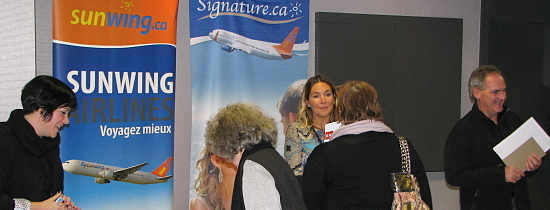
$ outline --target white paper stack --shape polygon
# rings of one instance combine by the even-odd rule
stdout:
[[[526,164],[527,159],[532,153],[536,153],[542,157],[550,148],[550,138],[535,120],[531,117],[523,124],[511,134],[498,144],[493,149],[499,156],[507,166],[515,166],[525,171],[526,169],[525,162]]]

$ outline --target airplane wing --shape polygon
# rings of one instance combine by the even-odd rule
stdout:
[[[226,44],[229,46],[233,48],[246,53],[249,54],[251,53],[250,47],[248,47],[238,43],[234,43],[230,44]]]
[[[128,175],[133,173],[139,170],[144,166],[148,164],[149,163],[143,163],[141,164],[126,168],[114,171],[113,172],[114,176],[120,179],[123,179],[127,177]]]
[[[160,177],[155,178],[158,180],[166,180],[172,178],[172,175],[168,175],[170,176]]]
[[[251,54],[251,50],[250,49],[246,49],[244,50],[240,50],[248,54]]]
[[[248,54],[251,54],[251,46],[247,46],[242,44],[235,44],[235,48],[240,50],[240,51],[244,52]]]

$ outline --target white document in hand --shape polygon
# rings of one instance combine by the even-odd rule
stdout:
[[[531,117],[523,124],[511,134],[498,144],[493,149],[499,156],[507,166],[515,166],[525,171],[525,164],[529,155],[535,153],[541,156],[544,156],[546,151],[550,150],[550,138],[535,120]]]
[[[340,127],[341,123],[339,122],[333,122],[325,125],[325,130],[324,141],[322,142],[326,142],[330,141],[330,139],[333,133],[336,129]]]

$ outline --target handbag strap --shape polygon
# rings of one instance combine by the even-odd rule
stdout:
[[[399,141],[401,150],[402,166],[402,172],[407,173],[411,173],[411,169],[410,156],[409,149],[407,141],[404,136],[400,136],[398,137]]]

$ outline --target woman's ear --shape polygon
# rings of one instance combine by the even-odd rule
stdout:
[[[289,112],[288,116],[289,120],[289,124],[294,122],[297,121],[297,115],[295,113],[291,112]]]
[[[211,154],[213,155],[210,156],[210,162],[211,160],[212,164],[218,168],[220,168],[223,163],[224,165],[225,159],[220,157],[216,155]]]

